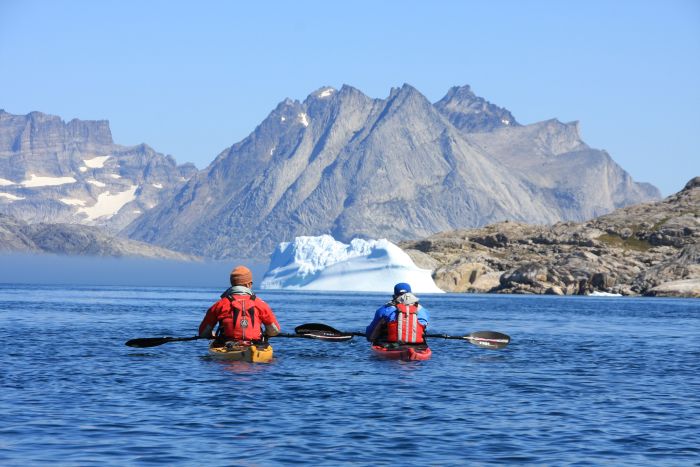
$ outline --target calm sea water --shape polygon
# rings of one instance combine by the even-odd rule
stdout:
[[[373,357],[363,339],[341,344],[281,337],[274,340],[275,359],[272,364],[223,363],[206,358],[206,341],[179,342],[148,349],[128,348],[123,343],[132,337],[193,335],[206,308],[218,297],[220,290],[175,288],[37,287],[0,285],[0,465],[277,465],[281,464],[438,465],[525,464],[548,465],[700,465],[700,300],[536,297],[468,295],[423,296],[423,303],[432,311],[431,331],[459,335],[482,329],[508,333],[514,341],[505,351],[485,350],[460,341],[432,340],[433,358],[425,362],[384,361]],[[261,296],[271,304],[286,332],[305,322],[323,322],[343,330],[362,330],[387,295],[261,292]]]

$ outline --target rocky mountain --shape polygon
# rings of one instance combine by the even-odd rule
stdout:
[[[455,292],[478,292],[560,294],[587,294],[595,291],[628,295],[655,295],[700,296],[700,176],[689,181],[682,191],[658,202],[640,204],[620,209],[584,223],[562,222],[547,227],[511,222],[503,222],[476,229],[443,232],[424,239],[400,244],[419,266],[434,270],[435,283],[444,290]]]
[[[158,153],[146,145],[127,147],[114,144],[108,122],[72,120],[66,123],[58,117],[35,112],[25,115],[12,115],[0,109],[0,212],[28,222],[75,223],[100,226],[114,232],[120,230],[140,215],[158,204],[182,186],[197,170],[192,164],[178,165],[172,157]]]
[[[269,255],[278,243],[303,235],[330,234],[345,243],[354,237],[387,238],[393,241],[427,236],[436,232],[506,220],[544,224],[564,220],[583,220],[625,205],[660,198],[657,188],[636,182],[603,151],[591,149],[581,141],[576,125],[552,121],[523,126],[508,112],[474,95],[468,87],[451,89],[446,96],[434,105],[412,86],[404,85],[384,99],[372,99],[348,85],[338,90],[326,87],[313,92],[302,102],[287,99],[279,104],[249,137],[225,150],[205,169],[189,180],[176,194],[133,222],[124,232],[132,238],[216,258]]]
[[[456,128],[468,132],[486,132],[505,127],[520,126],[515,119],[511,112],[506,109],[497,106],[474,94],[469,85],[460,87],[452,87],[441,100],[435,103],[435,108],[451,122]]]
[[[31,224],[7,215],[0,214],[0,253],[7,253],[25,252],[30,253],[49,253],[67,255],[122,257],[137,257],[186,261],[192,261],[198,258],[140,242],[119,238],[107,233],[101,228],[76,224],[54,223],[37,223]]]

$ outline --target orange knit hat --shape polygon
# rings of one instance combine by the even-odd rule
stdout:
[[[252,273],[247,267],[240,265],[234,268],[231,272],[230,277],[230,282],[232,286],[243,285],[243,286],[253,282]]]

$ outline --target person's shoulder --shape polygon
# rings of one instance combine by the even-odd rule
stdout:
[[[264,300],[260,297],[256,295],[253,295],[253,299],[256,303],[269,307],[269,304]]]
[[[229,302],[229,298],[227,297],[222,297],[218,299],[210,308],[217,309],[219,309],[227,303]]]

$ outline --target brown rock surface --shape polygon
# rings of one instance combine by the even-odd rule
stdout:
[[[539,226],[507,221],[480,228],[443,232],[418,241],[404,242],[400,244],[413,258],[421,257],[420,263],[427,266],[426,254],[434,261],[434,278],[439,287],[452,292],[530,293],[543,294],[586,294],[596,291],[629,295],[700,296],[700,177],[695,177],[678,193],[658,202],[641,204],[621,209],[584,223],[562,222],[549,226]]]

